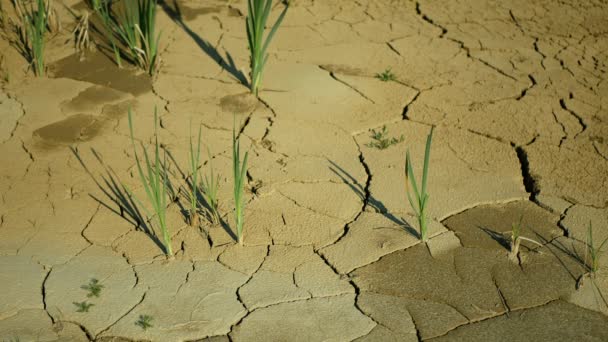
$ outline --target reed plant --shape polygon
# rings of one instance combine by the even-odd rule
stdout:
[[[426,213],[428,203],[429,195],[427,192],[427,185],[430,154],[433,133],[433,129],[432,127],[427,139],[426,144],[422,178],[420,190],[414,176],[413,167],[410,156],[409,148],[406,153],[405,172],[406,193],[411,206],[418,220],[420,232],[420,239],[424,242],[428,241],[427,211]]]
[[[608,241],[608,237],[605,239],[597,246],[594,241],[593,236],[593,231],[592,224],[593,223],[589,222],[586,245],[585,256],[586,262],[589,258],[590,264],[588,266],[591,273],[594,274],[600,269],[600,256],[603,254],[605,245]]]
[[[250,55],[251,81],[250,88],[251,92],[257,96],[261,82],[263,73],[268,57],[267,49],[278,28],[283,20],[289,7],[288,3],[282,11],[265,39],[264,38],[264,33],[268,19],[272,6],[272,0],[248,0],[248,14],[246,20],[246,25],[248,44]]]
[[[128,112],[128,117],[131,140],[139,178],[144,188],[149,201],[152,206],[159,228],[161,232],[166,255],[171,258],[173,257],[171,242],[171,236],[167,227],[166,217],[168,180],[167,177],[168,173],[166,169],[166,150],[162,161],[160,155],[160,147],[158,139],[158,122],[157,111],[155,108],[154,117],[154,144],[153,161],[145,147],[141,142],[141,148],[143,152],[145,165],[142,166],[135,142],[131,108]]]
[[[120,6],[113,6],[113,2],[108,0],[90,0],[89,5],[98,15],[103,26],[102,31],[113,51],[115,60],[118,66],[122,68],[122,56],[126,57],[129,61],[145,70],[148,74],[152,75],[156,72],[159,65],[159,49],[160,33],[156,33],[157,0],[127,0],[120,2]]]
[[[189,174],[190,181],[189,192],[188,190],[190,208],[189,211],[189,224],[194,227],[199,224],[198,206],[199,200],[199,175],[200,159],[201,137],[201,126],[199,126],[198,137],[196,145],[193,142],[191,133],[190,135],[189,148],[190,176]]]
[[[19,21],[15,26],[21,45],[22,53],[26,56],[33,67],[35,74],[40,77],[44,76],[45,72],[45,61],[44,57],[45,43],[45,37],[49,21],[49,16],[51,3],[44,0],[36,0],[28,5],[22,0],[13,0]]]
[[[240,137],[236,138],[235,125],[233,123],[233,149],[232,153],[233,165],[234,192],[235,210],[235,219],[237,240],[240,245],[243,245],[243,235],[244,201],[244,186],[246,178],[247,163],[248,157],[248,152],[245,153],[242,163],[241,164],[240,149]]]
[[[203,195],[206,201],[209,208],[209,215],[211,220],[214,224],[218,224],[220,221],[220,217],[218,209],[219,204],[218,200],[219,182],[219,174],[215,174],[213,169],[212,158],[211,153],[207,147],[208,157],[208,163],[209,173],[205,175],[202,181],[202,185]]]

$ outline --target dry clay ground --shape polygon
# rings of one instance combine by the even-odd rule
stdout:
[[[271,55],[259,99],[249,95],[243,81],[249,70],[244,27],[245,1],[196,1],[162,2],[158,20],[162,31],[162,68],[153,80],[130,69],[119,70],[103,54],[89,53],[80,62],[69,39],[74,20],[61,8],[64,29],[48,45],[49,78],[36,79],[26,72],[25,62],[4,40],[1,44],[10,76],[0,92],[0,201],[0,336],[3,341],[322,341],[492,341],[608,341],[608,258],[595,279],[585,276],[583,240],[590,220],[593,224],[596,242],[608,237],[608,4],[604,1],[397,1],[295,1],[271,46]],[[174,185],[182,184],[191,127],[203,126],[203,151],[209,146],[215,171],[221,173],[220,204],[224,225],[187,226],[181,213],[182,199],[168,207],[175,260],[167,261],[156,240],[143,228],[136,229],[133,217],[111,200],[123,183],[144,199],[135,171],[126,115],[129,105],[134,109],[135,136],[147,144],[152,141],[154,107],[161,115],[160,139],[177,163],[171,163]],[[418,242],[416,222],[405,196],[403,166],[407,147],[420,173],[425,138],[435,124],[429,184],[432,240],[426,245]],[[250,151],[245,222],[245,246],[235,245],[232,235],[231,134],[234,112],[242,123],[241,143]],[[519,264],[509,262],[502,234],[523,215],[524,235],[542,243],[541,247],[525,243]],[[404,135],[404,141],[384,150],[369,148],[370,130],[386,124],[391,137]],[[99,298],[88,298],[82,287],[95,277],[103,286]],[[398,80],[384,83],[373,76],[390,66]],[[151,316],[151,327],[145,330],[136,324],[142,314]],[[74,301],[94,304],[87,313],[78,313]],[[78,1],[66,1],[66,6],[83,7]]]

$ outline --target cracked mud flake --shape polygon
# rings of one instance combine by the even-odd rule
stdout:
[[[282,118],[291,119],[302,119],[319,122],[335,124],[348,132],[360,131],[377,125],[378,121],[393,121],[400,118],[404,103],[413,96],[410,88],[397,84],[385,85],[395,91],[399,88],[406,93],[397,100],[373,93],[369,96],[375,97],[379,102],[375,104],[352,87],[333,78],[330,73],[322,69],[317,65],[278,62],[269,65],[265,75],[265,86],[276,91],[264,91],[260,95]],[[369,83],[377,83],[381,81],[370,79],[354,78],[350,79],[363,90],[367,89]],[[385,69],[387,65],[382,65],[372,72],[378,72]],[[287,78],[281,77],[286,73],[294,76]],[[319,64],[331,64],[336,61],[327,61]]]
[[[580,241],[587,241],[589,224],[592,225],[594,241],[598,244],[608,238],[608,208],[595,208],[579,204],[575,204],[567,210],[561,223],[568,233],[568,237],[576,239]]]
[[[360,211],[364,200],[358,193],[353,190],[349,184],[339,183],[324,182],[322,183],[289,183],[277,185],[277,191],[287,198],[293,201],[296,205],[307,209],[319,214],[346,221],[352,220]]]
[[[556,301],[543,306],[512,312],[509,316],[505,315],[460,327],[451,331],[444,336],[429,341],[486,341],[497,340],[520,341],[581,341],[601,341],[608,340],[608,318],[602,314],[590,311],[560,301]]]
[[[464,247],[482,248],[508,251],[511,230],[513,225],[518,225],[521,218],[521,235],[542,243],[549,241],[564,234],[557,224],[560,217],[541,208],[529,201],[517,201],[504,204],[488,205],[479,206],[450,217],[442,223],[457,234]],[[523,240],[521,245],[527,249],[536,249],[538,245]]]
[[[21,310],[28,309],[43,309],[43,299],[41,293],[41,288],[47,273],[43,266],[37,263],[29,257],[25,256],[0,256],[0,281],[3,289],[0,293],[0,322],[16,314]]]
[[[430,217],[442,219],[465,209],[485,203],[498,203],[527,198],[522,179],[520,163],[514,150],[508,145],[474,134],[459,129],[440,126],[435,129],[431,151],[428,181],[428,192],[431,197],[428,207]],[[409,147],[415,174],[419,178],[422,172],[425,141],[430,128],[425,125],[409,122],[400,122],[387,126],[391,134],[398,136],[404,134],[405,142],[386,150],[362,148],[365,162],[369,167],[372,177],[370,188],[370,204],[383,211],[412,213],[405,194],[404,173],[405,152]],[[359,135],[356,141],[367,141],[367,136]]]
[[[398,297],[379,294],[368,292],[363,292],[357,299],[357,305],[363,312],[379,324],[374,328],[370,334],[357,340],[358,342],[367,341],[418,341],[417,332],[416,327],[408,310],[408,306],[412,303],[406,299]]]
[[[349,225],[347,234],[336,243],[321,249],[320,252],[340,274],[346,274],[357,268],[371,263],[390,253],[413,246],[420,242],[417,229],[402,222],[400,215],[363,212],[354,223]],[[429,237],[445,232],[445,228],[436,221],[430,221],[429,226]],[[408,216],[406,220],[412,223],[416,222],[416,218]]]
[[[248,276],[229,269],[216,262],[196,262],[192,270],[192,263],[179,261],[157,262],[135,268],[141,277],[141,285],[149,288],[142,302],[101,335],[104,337],[120,336],[132,339],[145,339],[151,341],[171,341],[194,340],[210,336],[228,334],[231,326],[241,320],[247,312],[237,297],[235,290],[247,281]],[[153,317],[153,326],[144,330],[134,324],[141,315],[149,315]]]
[[[354,293],[354,290],[346,280],[341,278],[331,270],[313,250],[311,246],[296,247],[282,246],[271,246],[269,254],[260,268],[253,276],[250,281],[239,290],[239,296],[250,311],[284,302],[290,302],[317,297],[326,297],[349,293]]]
[[[16,100],[9,97],[5,92],[0,90],[0,143],[4,143],[12,136],[15,129],[19,120],[24,114],[24,112],[20,104]]]
[[[54,266],[45,284],[46,304],[47,310],[54,320],[77,322],[93,335],[96,335],[108,328],[140,302],[144,292],[143,287],[136,287],[137,278],[132,268],[123,257],[116,254],[109,248],[92,246],[63,265]],[[85,290],[80,289],[82,285],[87,284],[93,278],[98,279],[103,286],[99,299],[95,298],[89,299]],[[73,302],[78,302],[87,300],[96,305],[87,313],[77,313]]]
[[[608,161],[595,153],[586,151],[578,148],[578,142],[558,147],[538,142],[524,148],[529,164],[530,173],[538,186],[541,193],[560,197],[573,202],[596,207],[604,207],[608,205],[608,201],[605,195],[608,190]]]
[[[259,340],[280,341],[284,340],[295,341],[344,340],[352,340],[365,335],[375,326],[374,322],[355,308],[355,294],[350,294],[321,298],[315,298],[280,304],[258,309],[249,314],[230,334],[233,341],[248,341]]]
[[[440,335],[465,322],[483,319],[501,314],[505,311],[489,270],[493,264],[506,257],[498,253],[473,249],[458,249],[453,252],[452,260],[449,258],[433,259],[425,245],[418,245],[402,251],[395,252],[370,265],[361,268],[350,274],[361,292],[370,292],[412,300],[415,304],[409,311],[423,339]],[[434,315],[436,319],[428,320],[430,314]],[[425,277],[413,277],[417,274]]]
[[[51,228],[39,228],[37,231],[19,250],[20,255],[28,256],[44,265],[49,265],[51,266],[65,263],[90,245],[83,237],[72,232],[58,232]]]
[[[258,270],[266,257],[268,249],[268,246],[245,246],[231,245],[225,249],[223,253],[219,255],[218,261],[231,269],[250,276]]]
[[[89,342],[89,340],[84,332],[77,325],[67,322],[59,322],[54,325],[51,319],[45,311],[41,309],[22,309],[15,315],[5,319],[0,320],[0,340],[5,341],[19,341],[58,342],[66,341],[75,342]]]
[[[249,203],[245,215],[247,226],[244,231],[244,241],[246,245],[264,245],[273,244],[300,245],[313,245],[316,249],[325,246],[337,240],[342,233],[346,221],[342,219],[331,217],[296,204],[291,200],[276,192],[266,196],[260,197]]]

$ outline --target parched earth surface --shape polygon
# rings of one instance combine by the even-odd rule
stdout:
[[[608,238],[608,3],[602,0],[526,1],[294,0],[273,42],[259,97],[248,95],[248,56],[245,26],[246,1],[159,1],[158,26],[162,29],[160,70],[153,80],[132,68],[118,69],[100,48],[81,55],[75,52],[71,33],[76,22],[63,5],[57,7],[64,28],[50,38],[47,49],[48,76],[35,79],[20,54],[4,39],[0,43],[3,62],[0,113],[0,341],[608,341],[608,252],[600,260],[600,271],[590,277],[586,238],[590,221],[596,243]],[[213,225],[203,218],[199,226],[188,226],[183,213],[189,202],[179,193],[167,209],[175,259],[166,259],[147,204],[129,198],[146,199],[136,171],[127,115],[131,107],[136,139],[149,147],[153,141],[155,107],[160,117],[159,139],[169,156],[170,179],[175,189],[185,186],[190,138],[202,124],[202,175],[212,168],[220,177],[219,191],[221,224]],[[404,161],[407,148],[420,175],[426,137],[434,125],[429,176],[430,241],[420,243],[417,224],[405,195]],[[231,165],[231,144],[234,113],[243,150],[249,151],[243,247],[234,243]],[[508,259],[509,230],[521,220],[524,236],[537,242],[523,241],[518,261]],[[384,127],[398,142],[384,150],[370,146],[372,131]],[[98,298],[84,289],[94,278],[102,285]],[[390,67],[396,79],[384,82],[374,76]],[[64,3],[78,12],[84,3],[72,0]],[[78,312],[78,302],[90,305],[88,312]],[[270,18],[274,21],[283,6],[278,3]]]

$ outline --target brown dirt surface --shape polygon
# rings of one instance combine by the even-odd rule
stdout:
[[[591,224],[596,248],[608,234],[608,3],[599,0],[529,1],[290,0],[290,10],[272,42],[259,96],[249,94],[249,55],[245,30],[246,0],[159,1],[157,28],[162,31],[159,70],[153,77],[127,63],[120,69],[101,44],[83,54],[74,50],[74,15],[88,8],[82,0],[68,0],[55,4],[62,29],[48,37],[45,56],[48,69],[45,77],[34,77],[31,67],[4,35],[0,45],[0,341],[216,341],[608,341],[608,242],[598,258],[599,270],[594,274],[587,232]],[[137,172],[127,116],[131,109],[136,145],[154,146],[154,112],[159,116],[158,139],[167,155],[168,178],[175,192],[167,202],[167,222],[174,256],[166,258],[159,229]],[[202,129],[200,172],[217,174],[220,222],[213,223],[203,207],[198,225],[189,226],[187,189],[190,140]],[[426,136],[434,126],[429,173],[428,242],[421,243],[417,218],[407,199],[404,169],[406,151],[410,151],[416,176],[421,176]],[[244,245],[235,242],[232,166],[232,130],[234,126],[249,158],[245,189]],[[518,255],[509,257],[511,228],[521,220],[523,240]],[[275,21],[284,4],[275,0],[269,20]],[[2,1],[5,18],[14,18],[10,2]],[[394,78],[385,82],[376,76],[389,68]],[[387,133],[377,140],[371,136],[385,127]],[[383,150],[373,146],[381,139],[389,144]],[[89,287],[98,281],[97,296]]]

